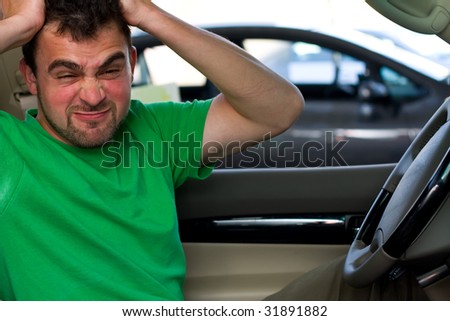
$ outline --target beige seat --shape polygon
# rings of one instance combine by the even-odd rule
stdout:
[[[36,106],[36,98],[29,93],[27,88],[19,71],[19,62],[22,56],[21,49],[17,48],[0,55],[0,82],[3,86],[0,86],[0,109],[10,113],[20,119],[24,118],[24,110]]]

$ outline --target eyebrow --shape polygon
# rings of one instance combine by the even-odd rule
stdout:
[[[57,59],[50,64],[48,68],[48,72],[50,73],[51,72],[55,69],[59,67],[63,67],[76,71],[81,71],[82,67],[73,61],[61,59]],[[112,55],[108,58],[100,65],[99,69],[104,69],[108,67],[110,65],[117,60],[125,60],[125,55],[121,52],[117,52]]]
[[[122,52],[117,52],[109,57],[99,68],[100,69],[104,69],[108,67],[110,65],[117,60],[125,60],[125,54]]]
[[[48,68],[48,73],[52,72],[55,69],[59,67],[64,67],[75,71],[79,71],[82,69],[81,66],[69,60],[57,59],[50,64]]]

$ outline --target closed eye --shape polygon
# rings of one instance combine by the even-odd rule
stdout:
[[[67,79],[74,78],[77,76],[74,74],[60,74],[62,75],[57,75],[57,79]]]
[[[103,78],[104,79],[111,79],[116,77],[120,75],[122,69],[120,68],[109,68],[99,73],[99,77]]]

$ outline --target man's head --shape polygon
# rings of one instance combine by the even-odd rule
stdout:
[[[133,71],[136,58],[135,50],[131,47],[130,30],[120,11],[119,0],[46,0],[46,18],[44,26],[23,49],[24,59],[21,63],[21,69],[31,93],[38,95],[38,120],[44,129],[57,139],[71,145],[88,148],[100,146],[111,138],[128,112]]]
[[[45,25],[54,24],[58,25],[57,32],[60,34],[68,34],[76,41],[95,39],[98,31],[111,23],[115,23],[123,34],[131,48],[131,35],[129,26],[122,16],[120,9],[119,0],[45,0],[46,10]],[[25,61],[32,69],[36,74],[35,52],[38,38],[40,33],[38,33],[31,41],[23,46],[22,50]]]

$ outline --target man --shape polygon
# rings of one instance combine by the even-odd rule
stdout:
[[[297,89],[240,49],[221,38],[187,24],[159,8],[149,0],[1,0],[3,18],[0,22],[0,52],[23,45],[24,59],[20,64],[20,70],[31,93],[38,97],[37,110],[30,111],[23,123],[4,113],[0,116],[0,300],[181,300],[185,266],[181,243],[178,236],[174,189],[190,178],[205,178],[211,170],[208,165],[218,156],[229,151],[216,149],[233,141],[260,141],[269,133],[276,135],[288,128],[298,116],[303,106],[302,96]],[[130,91],[136,59],[136,50],[131,46],[129,26],[135,26],[157,37],[205,75],[220,89],[221,94],[211,100],[182,103],[161,103],[149,105],[130,100]],[[205,147],[214,145],[214,154]]]

